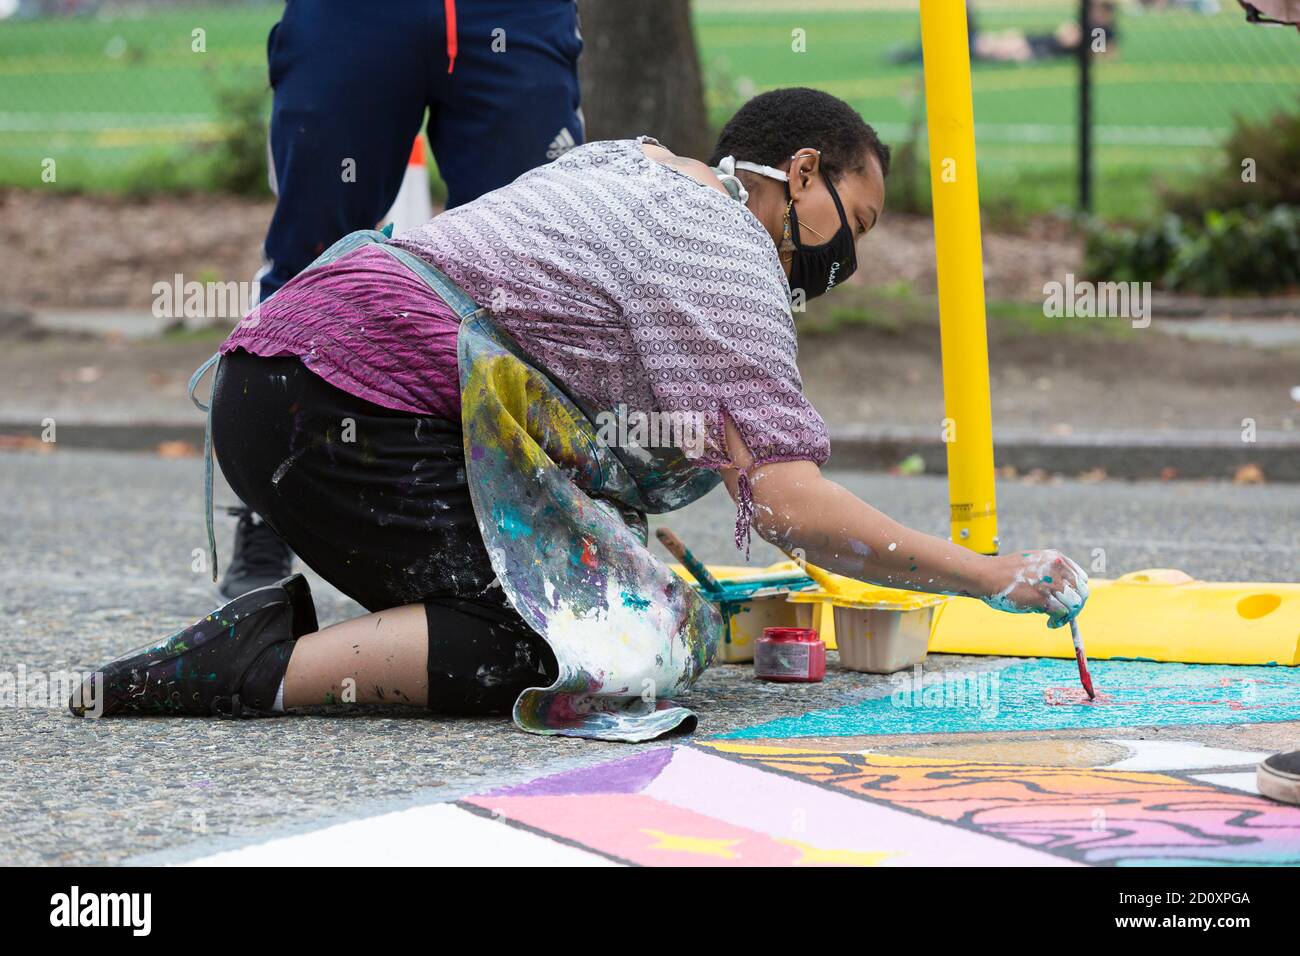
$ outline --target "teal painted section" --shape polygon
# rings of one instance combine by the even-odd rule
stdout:
[[[919,683],[915,669],[891,676],[892,692],[844,706],[766,722],[721,736],[741,739],[831,736],[1058,730],[1063,729],[1273,722],[1300,720],[1300,670],[1286,667],[1194,665],[1132,661],[1093,661],[1090,666],[1099,700],[1089,703],[1080,685],[1075,661],[1032,659],[999,670],[921,673]]]

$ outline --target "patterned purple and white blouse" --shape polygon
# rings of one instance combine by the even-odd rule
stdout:
[[[825,461],[830,453],[826,425],[803,395],[788,284],[769,234],[742,203],[646,156],[639,146],[643,139],[593,142],[393,239],[393,243],[434,264],[486,309],[528,355],[589,408],[693,415],[704,427],[704,447],[696,462],[712,468],[730,464],[724,437],[724,416],[731,418],[757,464],[793,460]]]

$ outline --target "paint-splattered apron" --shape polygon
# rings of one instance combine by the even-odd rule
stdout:
[[[722,632],[719,612],[648,550],[645,514],[672,511],[700,497],[719,482],[715,472],[695,466],[679,448],[616,447],[603,443],[595,423],[601,410],[582,409],[493,322],[490,315],[442,273],[424,261],[385,242],[385,235],[369,231],[346,236],[311,265],[320,265],[372,241],[414,270],[461,319],[458,349],[467,478],[480,531],[500,585],[522,619],[547,640],[557,658],[559,674],[552,686],[524,691],[513,706],[515,723],[528,732],[625,741],[648,741],[695,719],[691,711],[671,699],[691,686],[713,659]],[[207,468],[209,543],[213,547],[211,528],[211,461]]]
[[[470,490],[483,539],[499,579],[516,611],[550,644],[559,664],[559,677],[551,687],[524,691],[514,706],[514,718],[521,728],[534,732],[631,741],[653,739],[694,716],[669,698],[690,686],[713,658],[722,631],[718,611],[647,550],[643,513],[691,496],[702,484],[680,471],[649,464],[637,475],[614,450],[601,443],[594,424],[554,383],[515,351],[512,342],[483,315],[463,321],[458,340],[464,436]]]

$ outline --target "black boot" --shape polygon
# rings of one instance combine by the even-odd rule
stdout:
[[[307,581],[298,574],[273,585],[245,594],[159,644],[134,651],[100,668],[68,701],[73,716],[153,715],[187,715],[237,717],[272,716],[274,701],[297,637],[318,630],[315,611]]]
[[[271,585],[291,575],[293,556],[292,551],[273,529],[246,507],[230,507],[227,512],[239,518],[235,534],[232,557],[219,586],[220,593],[231,600],[256,589]]]

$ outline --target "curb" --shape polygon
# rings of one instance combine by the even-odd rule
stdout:
[[[129,452],[154,452],[161,443],[175,441],[188,443],[201,450],[204,443],[204,426],[200,424],[172,424],[164,422],[84,423],[68,422],[58,419],[55,446],[86,450]],[[0,435],[17,436],[41,440],[42,426],[29,421],[17,422],[0,421]]]
[[[1210,298],[1193,296],[1176,296],[1157,292],[1152,295],[1151,309],[1154,317],[1171,319],[1224,317],[1245,318],[1300,318],[1300,297],[1289,296],[1269,297]]]
[[[1255,443],[1243,443],[1238,437],[1208,432],[1189,432],[1155,435],[1126,432],[1103,432],[1064,436],[1046,435],[1030,430],[1009,430],[995,436],[995,462],[999,468],[1011,467],[1021,474],[1037,469],[1069,477],[1100,469],[1111,479],[1162,479],[1173,469],[1177,479],[1232,479],[1237,469],[1253,463],[1262,471],[1266,482],[1300,482],[1300,433],[1277,432],[1261,433]],[[832,455],[827,468],[888,471],[913,454],[922,457],[927,474],[947,474],[947,446],[926,429],[844,429],[831,432]],[[204,439],[203,425],[160,422],[76,423],[58,422],[57,446],[75,449],[124,452],[155,452],[162,442],[184,442],[201,451]],[[0,421],[0,435],[19,436],[40,440],[40,424]]]
[[[1021,474],[1038,469],[1048,473],[1074,476],[1101,468],[1108,478],[1133,480],[1166,478],[1171,468],[1178,479],[1232,479],[1238,468],[1253,464],[1259,468],[1267,482],[1300,482],[1300,435],[1285,432],[1261,434],[1255,443],[1243,443],[1238,436],[1199,432],[1153,436],[1123,432],[1061,436],[1025,433],[995,433],[994,461],[999,468],[1011,467]],[[906,429],[873,432],[845,431],[831,433],[832,454],[827,468],[851,468],[878,471],[891,469],[912,454],[923,458],[926,474],[947,474],[947,446],[931,434]]]

